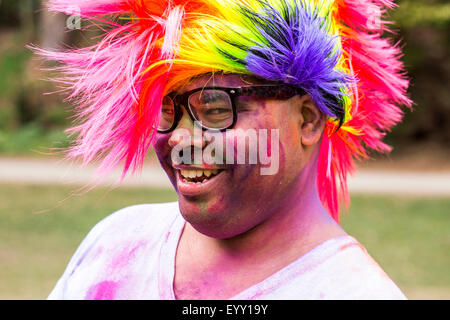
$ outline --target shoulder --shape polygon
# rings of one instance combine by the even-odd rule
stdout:
[[[119,210],[104,218],[94,226],[83,240],[75,252],[56,286],[50,295],[48,299],[60,299],[69,295],[70,290],[78,292],[84,292],[84,287],[100,273],[104,272],[119,256],[127,254],[136,254],[145,248],[156,248],[179,215],[178,202],[170,203],[133,205]]]
[[[133,205],[119,210],[106,217],[95,225],[85,238],[77,251],[82,251],[89,250],[93,245],[105,247],[114,247],[126,241],[134,240],[139,241],[140,238],[151,239],[159,239],[161,235],[165,233],[178,215],[179,211],[177,202],[172,202],[168,203],[146,204]]]
[[[248,289],[237,295],[232,299],[257,299],[318,300],[390,300],[407,299],[401,291],[372,258],[358,241],[351,236],[345,235],[326,240],[313,248],[295,261],[278,272],[270,276],[260,283]]]
[[[326,281],[320,281],[324,289],[327,288],[321,292],[321,296],[326,299],[354,299],[358,300],[367,299],[395,300],[400,299],[407,299],[398,287],[373,258],[369,254],[365,248],[357,240],[349,236],[339,239],[334,243],[330,243],[334,248],[334,253],[326,259],[320,269],[323,277]]]
[[[172,202],[168,203],[146,204],[135,205],[123,208],[111,214],[100,221],[91,229],[80,245],[77,251],[83,250],[95,243],[101,242],[111,244],[115,242],[119,242],[126,238],[130,237],[149,236],[156,237],[169,227],[179,212],[177,202]]]
[[[163,229],[173,221],[179,212],[178,206],[178,202],[171,202],[169,203],[143,204],[135,205],[123,208],[109,215],[94,226],[90,233],[95,234],[101,233],[105,236],[112,234],[116,237],[121,235],[134,234],[141,232],[157,232]]]

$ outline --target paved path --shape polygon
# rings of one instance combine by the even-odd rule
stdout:
[[[349,179],[349,188],[351,193],[393,194],[440,196],[450,196],[450,172],[396,172],[373,170],[362,170]],[[75,165],[70,165],[67,161],[56,160],[0,158],[0,183],[54,184],[75,185],[84,185],[92,180],[96,167],[90,166],[82,168]],[[171,184],[162,169],[156,165],[146,165],[139,176],[126,178],[121,186],[128,187],[151,187],[170,188]],[[120,170],[115,170],[112,175],[104,180],[102,185],[111,185],[117,182],[120,176]]]
[[[96,166],[79,167],[81,166],[62,160],[21,159],[4,158],[0,158],[0,183],[54,184],[77,185],[85,185],[93,180],[96,170]],[[134,177],[128,177],[123,181],[121,185],[131,187],[145,186],[166,188],[171,187],[170,181],[166,176],[164,171],[157,165],[149,165],[144,167],[142,174],[138,174]],[[120,178],[121,174],[120,170],[115,170],[111,175],[103,180],[101,185],[110,185],[118,182]]]

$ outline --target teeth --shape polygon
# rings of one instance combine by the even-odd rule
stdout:
[[[180,170],[181,175],[185,178],[193,178],[200,177],[203,175],[209,178],[210,177],[219,173],[219,170],[217,169],[213,169],[215,170]]]

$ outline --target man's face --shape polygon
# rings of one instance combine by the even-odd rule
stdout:
[[[222,164],[218,163],[208,164],[204,161],[200,164],[177,164],[172,157],[172,150],[176,148],[187,150],[196,146],[205,151],[211,142],[194,141],[194,129],[198,131],[183,106],[183,116],[175,130],[169,133],[158,133],[154,145],[157,156],[160,162],[178,193],[180,210],[184,218],[198,231],[206,235],[217,238],[229,238],[243,233],[270,218],[275,218],[274,214],[292,201],[292,195],[299,192],[296,187],[300,173],[307,160],[301,144],[300,114],[297,107],[301,97],[296,96],[287,100],[277,100],[273,98],[241,97],[236,99],[237,121],[233,128],[218,134],[224,147]],[[252,81],[244,80],[241,75],[229,74],[225,75],[206,76],[197,78],[177,92],[181,93],[203,87],[219,86],[226,87],[247,86],[259,83]],[[218,174],[200,183],[190,182],[193,170],[217,170]],[[259,156],[257,163],[249,163],[249,155],[256,146],[258,154],[268,155],[271,159],[273,172],[267,175],[267,169],[271,164],[261,164]],[[238,154],[244,150],[238,148],[245,141],[245,163],[238,164]],[[227,151],[233,145],[234,157],[231,164],[225,159]],[[249,131],[256,135],[256,144],[245,139]],[[271,129],[277,130],[279,139],[271,133]],[[267,131],[267,138],[260,134]],[[266,150],[259,150],[262,145]],[[266,167],[266,175],[262,174]]]

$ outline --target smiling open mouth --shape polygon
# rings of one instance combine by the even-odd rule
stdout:
[[[202,183],[211,179],[224,170],[215,169],[213,170],[180,170],[180,174],[183,181],[190,183]]]

